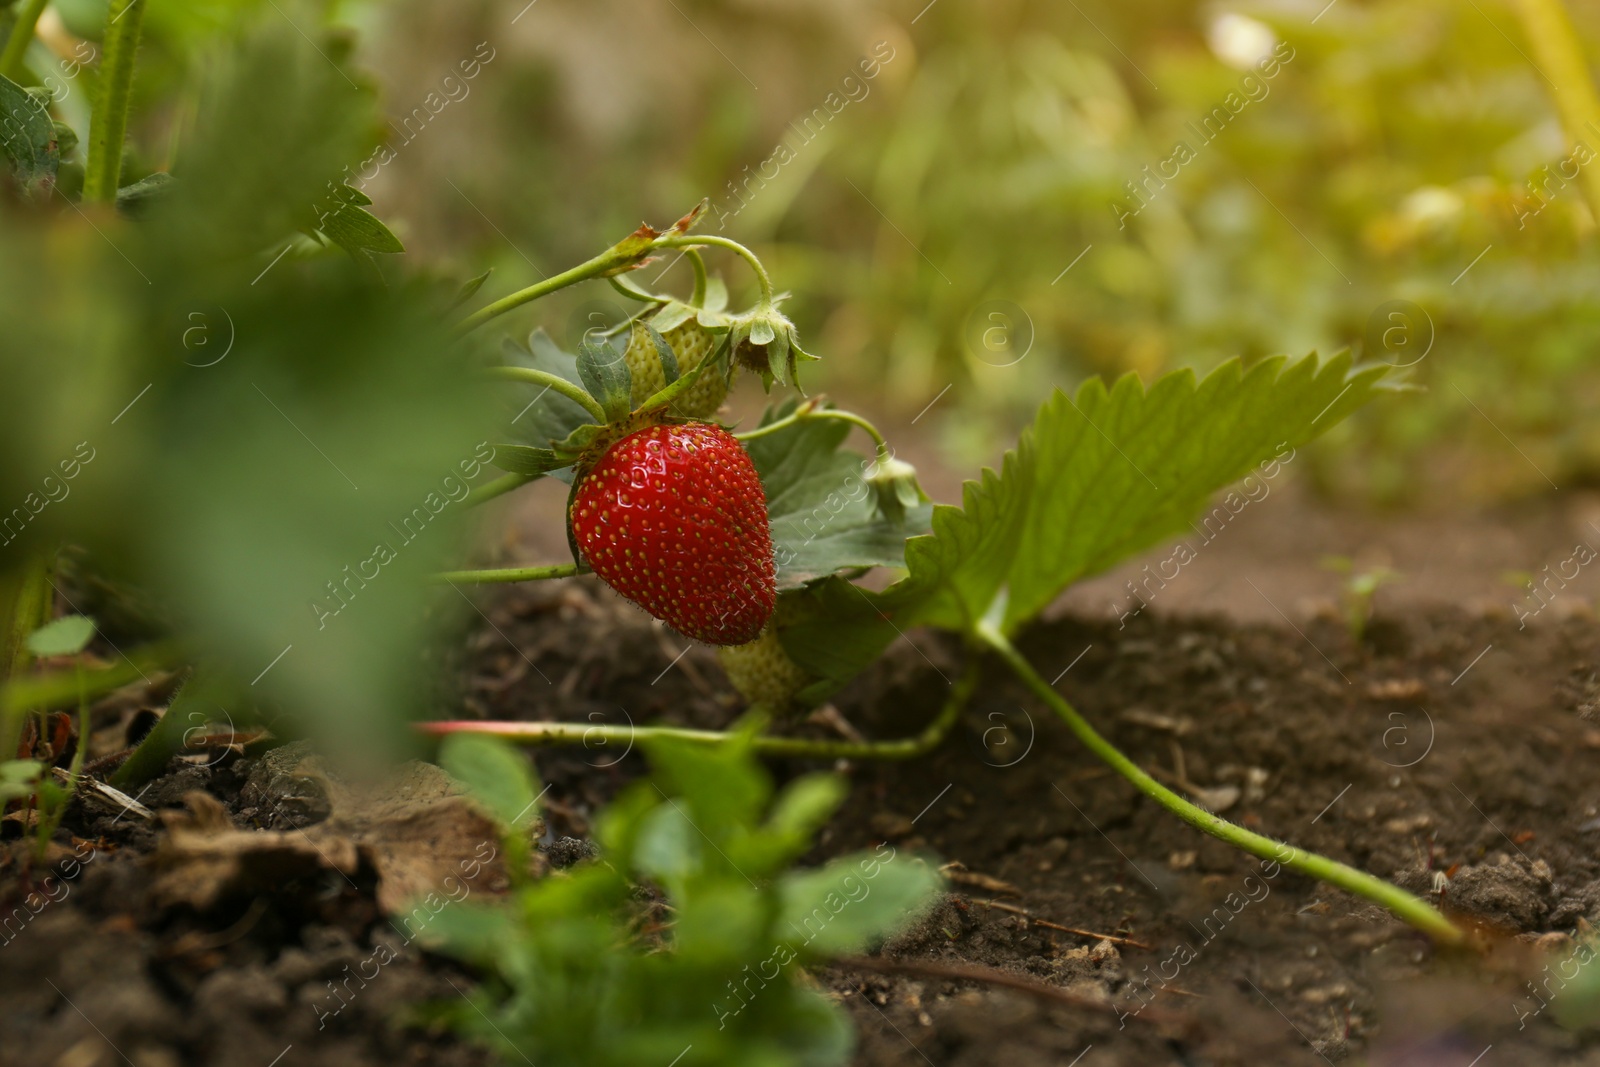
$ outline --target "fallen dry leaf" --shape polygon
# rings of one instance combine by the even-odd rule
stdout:
[[[473,891],[497,891],[505,885],[497,828],[440,768],[419,762],[406,763],[395,777],[376,786],[356,786],[339,780],[313,756],[301,762],[294,773],[320,787],[329,802],[329,816],[318,824],[295,830],[240,830],[211,795],[194,791],[185,796],[186,811],[161,813],[167,830],[151,860],[156,869],[151,891],[159,904],[186,904],[203,910],[229,896],[270,888],[285,880],[331,869],[350,879],[366,864],[377,874],[377,903],[386,914],[399,914],[432,895],[460,900]]]

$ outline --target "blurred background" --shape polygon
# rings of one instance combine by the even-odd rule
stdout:
[[[997,457],[1049,387],[1132,370],[1147,378],[1171,368],[1344,348],[1404,366],[1425,395],[1365,411],[1313,457],[1318,486],[1348,499],[1387,505],[1485,503],[1592,483],[1600,469],[1600,425],[1583,417],[1600,401],[1600,283],[1581,169],[1515,12],[1504,0],[1281,0],[1271,3],[936,1],[665,0],[660,3],[509,0],[451,5],[413,2],[353,8],[395,130],[395,156],[365,189],[417,255],[496,265],[489,292],[502,293],[585,258],[644,219],[663,225],[705,195],[713,208],[703,228],[753,245],[794,296],[787,307],[825,362],[809,368],[811,385],[933,430],[943,452],[964,475]],[[1600,6],[1568,4],[1591,56],[1600,30]],[[581,323],[590,286],[545,324]],[[457,64],[493,53],[470,82]],[[729,268],[736,302],[748,276]],[[689,282],[681,264],[660,283]]]
[[[1296,461],[1289,505],[1252,518],[1161,606],[1274,619],[1389,567],[1441,600],[1516,605],[1533,574],[1600,529],[1600,366],[1600,264],[1586,183],[1600,181],[1600,124],[1575,138],[1557,119],[1556,89],[1511,0],[1277,0],[1270,2],[939,0],[491,0],[340,3],[333,0],[154,0],[147,13],[124,182],[167,170],[177,181],[138,222],[77,208],[83,146],[66,149],[54,189],[0,202],[0,492],[17,503],[81,443],[100,457],[69,504],[41,505],[0,569],[65,540],[86,547],[100,568],[169,593],[166,616],[209,638],[236,678],[316,717],[359,725],[429,703],[403,671],[427,642],[430,593],[419,581],[350,579],[390,543],[411,580],[462,562],[475,535],[501,539],[487,554],[516,563],[564,559],[563,486],[547,480],[519,495],[511,523],[473,527],[451,488],[498,430],[482,396],[463,384],[441,321],[461,283],[493,266],[479,303],[584,261],[647,220],[662,227],[707,198],[701,229],[750,244],[768,264],[811,351],[804,384],[878,417],[942,501],[1013,442],[1048,391],[1087,379],[1344,349],[1397,366],[1414,390],[1369,406]],[[45,8],[24,66],[58,121],[84,134],[106,17],[105,0],[57,0]],[[471,359],[541,324],[570,349],[584,330],[633,310],[609,287],[589,283],[518,310],[473,336]],[[304,235],[338,181],[357,189],[406,246],[347,256]],[[1121,611],[1121,573],[1074,590],[1082,609]],[[689,266],[669,257],[639,272],[646,286],[689,291]],[[1600,5],[1568,3],[1587,56],[1600,55]],[[397,523],[431,499],[444,516],[414,548]],[[754,295],[748,270],[716,254],[739,308]],[[732,401],[741,419],[759,411],[760,388],[746,377]],[[446,598],[468,625],[480,610],[464,594]]]

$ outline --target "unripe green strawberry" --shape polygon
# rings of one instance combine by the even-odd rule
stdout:
[[[613,445],[582,475],[574,489],[569,515],[573,541],[594,572],[619,593],[686,636],[715,645],[739,645],[755,640],[771,616],[776,602],[775,565],[764,492],[751,459],[738,440],[721,427],[704,423],[653,425],[631,433]]]
[[[667,385],[656,345],[642,324],[634,322],[625,355],[631,374],[631,399],[635,408]],[[719,338],[692,317],[661,334],[675,354],[680,375],[688,375],[715,352]],[[670,408],[672,415],[690,418],[708,418],[716,412],[727,395],[729,382],[716,369],[708,367],[688,391],[677,398]]]
[[[797,692],[811,680],[808,672],[793,660],[782,646],[775,626],[769,624],[755,641],[742,645],[721,647],[717,649],[718,660],[735,688],[749,703],[763,705],[775,713],[781,713],[789,709]]]

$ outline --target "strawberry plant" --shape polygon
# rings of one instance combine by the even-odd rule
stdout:
[[[800,967],[872,946],[916,918],[938,894],[943,880],[924,859],[885,845],[811,869],[790,869],[844,798],[845,786],[835,775],[803,775],[777,792],[750,752],[753,723],[718,749],[659,737],[646,742],[653,776],[628,788],[597,820],[599,857],[537,881],[520,877],[508,900],[484,905],[469,901],[441,913],[427,931],[429,947],[466,959],[493,977],[471,1000],[440,1005],[436,1014],[498,1049],[507,1059],[559,1065],[629,1065],[665,1054],[683,1064],[830,1064],[844,1061],[853,1042],[843,1012],[798,976]],[[446,741],[440,759],[499,817],[513,846],[531,814],[536,793],[524,760],[500,750],[487,738],[459,734]]]
[[[1374,900],[1444,942],[1460,940],[1461,932],[1423,900],[1365,873],[1234,825],[1166,788],[1113,747],[1033,669],[1012,638],[1072,584],[1186,529],[1214,496],[1261,464],[1283,459],[1386,389],[1387,366],[1354,366],[1349,355],[1227,363],[1200,380],[1189,370],[1168,374],[1147,388],[1131,373],[1109,387],[1092,378],[1072,394],[1056,390],[999,468],[966,485],[962,505],[929,508],[912,472],[868,421],[815,400],[790,400],[769,409],[755,430],[735,435],[669,410],[679,390],[709,371],[728,381],[742,367],[759,372],[766,387],[793,382],[798,348],[792,326],[777,311],[769,277],[751,252],[725,238],[693,235],[693,212],[664,234],[646,227],[586,264],[490,305],[464,321],[467,329],[567,284],[617,273],[657,250],[698,245],[728,248],[744,258],[758,276],[761,300],[745,315],[697,314],[694,323],[717,340],[686,375],[671,342],[644,321],[665,388],[636,404],[630,376],[640,357],[588,342],[569,357],[537,330],[498,375],[542,389],[513,399],[543,412],[530,423],[545,440],[496,448],[515,481],[551,474],[575,480],[571,517],[575,562],[544,567],[450,573],[451,581],[491,582],[566,577],[591,569],[621,593],[687,635],[722,646],[729,677],[768,713],[819,704],[874,661],[893,639],[917,626],[959,633],[973,654],[963,697],[981,656],[996,657],[1090,749],[1147,795],[1196,827],[1244,850]],[[958,719],[961,701],[954,698],[916,739],[861,742],[814,741],[764,734],[750,741],[756,752],[823,757],[904,758],[931,750]],[[488,732],[532,744],[566,744],[614,729],[619,739],[666,737],[709,744],[726,740],[717,733],[665,728],[582,728],[565,723],[431,723],[431,733]],[[697,460],[663,461],[640,442],[669,441],[687,426],[708,442],[721,471],[708,466],[696,501],[684,474]],[[762,496],[745,478],[727,479],[741,443],[765,493],[777,597],[770,599],[765,533],[745,507]],[[852,425],[868,432],[877,448],[871,465],[839,449]],[[725,534],[688,550],[707,509],[722,509]],[[873,566],[898,568],[904,577],[880,592],[852,580]],[[675,302],[614,280],[618,290],[658,308]],[[693,584],[704,575],[738,575],[715,590]],[[688,307],[700,305],[706,286],[699,281]]]

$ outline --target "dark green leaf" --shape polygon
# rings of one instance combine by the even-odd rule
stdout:
[[[600,404],[609,420],[617,420],[627,415],[631,409],[631,374],[622,348],[610,340],[599,342],[585,340],[580,343],[577,364],[579,375],[585,388]]]
[[[906,538],[929,531],[932,505],[922,504],[908,509],[903,521],[893,523],[879,514],[866,478],[872,466],[861,455],[839,448],[850,432],[849,425],[834,419],[807,420],[747,442],[747,449],[759,473],[766,494],[780,589],[791,589],[844,569],[881,566],[904,567]],[[766,425],[792,412],[799,401],[791,400],[766,412],[760,425]]]
[[[13,174],[25,187],[32,188],[53,181],[60,163],[60,156],[53,122],[46,107],[24,88],[7,78],[0,76],[0,115],[6,118],[0,122],[0,147],[10,161]]]

